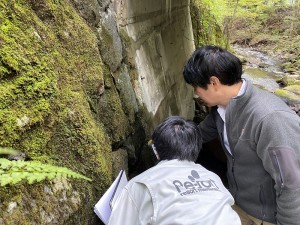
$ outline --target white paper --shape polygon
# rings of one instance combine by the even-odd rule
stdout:
[[[97,215],[102,221],[105,225],[108,224],[111,213],[111,208],[110,204],[112,201],[112,205],[114,203],[123,188],[126,184],[127,183],[127,179],[125,171],[121,170],[118,175],[117,177],[109,188],[100,199],[97,203],[94,208],[94,211]],[[113,194],[114,196],[113,200],[112,198]]]
[[[118,186],[115,191],[114,197],[113,195],[110,202],[110,205],[111,209],[112,209],[115,203],[118,198],[119,194],[120,194],[123,188],[128,182],[125,171],[124,171],[120,178]]]

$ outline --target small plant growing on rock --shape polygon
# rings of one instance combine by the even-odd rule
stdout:
[[[91,181],[91,179],[73,171],[65,167],[60,167],[42,163],[38,161],[21,161],[23,160],[12,161],[5,158],[0,158],[0,186],[10,185],[14,185],[19,182],[25,180],[30,184],[35,182],[39,182],[46,179],[53,180],[51,179],[62,177],[80,179]],[[17,154],[18,152],[12,149],[8,148],[0,148],[0,154]]]

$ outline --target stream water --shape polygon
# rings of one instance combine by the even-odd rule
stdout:
[[[243,48],[238,46],[234,46],[234,50],[235,50],[237,55],[246,60],[246,62],[244,66],[244,70],[243,77],[249,80],[254,84],[262,88],[272,92],[279,88],[279,84],[275,81],[282,78],[284,74],[280,67],[281,61],[271,56],[269,56],[263,53],[251,48]]]
[[[285,74],[281,69],[281,62],[277,57],[267,55],[255,49],[242,47],[235,45],[233,47],[236,53],[236,55],[242,59],[242,61],[245,61],[244,66],[244,72],[242,76],[251,82],[255,85],[270,92],[274,93],[276,89],[282,88],[276,81],[282,78]],[[292,101],[285,99],[286,101],[297,114],[300,115],[300,95],[295,93],[295,98],[299,100],[294,100]]]

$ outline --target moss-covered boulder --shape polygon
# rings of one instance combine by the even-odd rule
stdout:
[[[229,47],[227,38],[223,32],[222,17],[222,7],[219,2],[216,2],[204,0],[198,0],[194,1],[191,1],[190,4],[191,16],[195,46],[198,47],[209,44],[212,45],[218,45],[224,47]]]
[[[59,178],[29,185],[25,181],[17,184],[0,187],[0,224],[92,224],[97,220],[93,212],[92,207],[110,184],[112,172],[111,159],[112,142],[118,142],[130,132],[129,123],[124,112],[116,89],[110,76],[109,72],[104,76],[102,62],[98,47],[98,41],[94,32],[78,14],[69,0],[1,0],[0,6],[0,147],[11,147],[21,152],[27,161],[35,160],[54,165],[66,167],[92,179],[91,182],[81,180],[63,179]]]

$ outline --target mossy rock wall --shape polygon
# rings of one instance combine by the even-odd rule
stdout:
[[[92,179],[92,182],[80,180],[60,179],[49,181],[44,181],[30,185],[25,182],[0,188],[0,224],[95,224],[100,222],[93,212],[92,208],[111,182],[112,176],[111,152],[114,145],[119,145],[132,131],[131,124],[123,110],[121,101],[109,69],[102,61],[99,49],[99,40],[94,29],[80,16],[73,3],[67,0],[1,0],[0,6],[0,147],[13,147],[22,154],[24,160],[35,160],[54,165],[66,167]]]
[[[229,47],[227,39],[222,30],[222,24],[219,23],[215,17],[214,12],[210,9],[210,5],[209,1],[203,0],[192,0],[190,8],[191,8],[191,16],[193,29],[194,39],[195,44],[196,48],[201,46],[210,44],[211,45],[218,45],[224,47]]]
[[[182,66],[194,49],[193,36],[190,15],[189,0],[177,0],[163,4],[158,0],[153,1],[125,0],[1,0],[0,6],[0,148],[12,148],[18,150],[20,154],[13,159],[39,162],[66,167],[91,179],[90,181],[61,178],[36,182],[30,185],[25,181],[0,187],[0,224],[102,224],[93,211],[93,207],[106,190],[115,176],[121,168],[125,168],[130,178],[153,165],[154,156],[147,147],[147,143],[156,124],[169,115],[180,115],[187,118],[192,118],[194,114],[193,89],[185,84],[182,75]],[[0,175],[4,171],[0,167]]]

